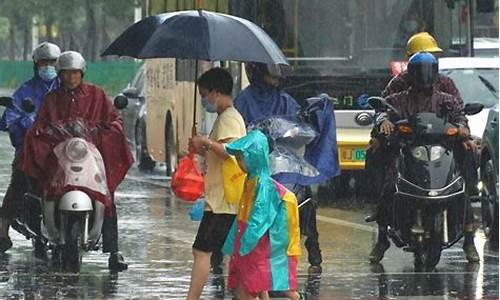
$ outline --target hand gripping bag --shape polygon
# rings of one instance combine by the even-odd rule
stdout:
[[[171,183],[171,187],[175,195],[179,198],[183,200],[193,202],[200,198],[204,191],[204,181],[203,176],[199,170],[198,170],[194,161],[194,151],[190,150],[188,155],[180,159],[178,166],[173,175]]]

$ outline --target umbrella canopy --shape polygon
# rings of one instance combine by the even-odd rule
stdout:
[[[258,62],[270,64],[288,65],[286,58],[280,49],[266,33],[255,24],[245,19],[224,14],[200,10],[184,11],[169,13],[148,17],[127,28],[101,55],[111,55],[128,56],[136,58],[186,58],[212,61],[223,60],[250,62]]]

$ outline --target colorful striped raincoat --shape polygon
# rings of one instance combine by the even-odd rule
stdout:
[[[226,146],[227,152],[233,155],[239,152],[243,155],[248,174],[243,195],[240,201],[238,214],[224,245],[223,252],[231,257],[229,272],[228,286],[234,289],[241,283],[251,295],[264,291],[285,291],[297,289],[297,264],[300,253],[300,234],[297,202],[294,194],[272,179],[270,175],[268,156],[269,149],[266,136],[258,130],[254,130],[242,138]]]

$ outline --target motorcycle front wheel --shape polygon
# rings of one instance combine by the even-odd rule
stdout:
[[[82,227],[80,218],[75,216],[71,216],[68,220],[68,224],[65,239],[65,244],[62,249],[62,263],[63,271],[73,273],[79,273],[80,271],[82,260],[82,253],[83,249],[82,244]]]
[[[442,230],[443,222],[442,217],[440,214],[435,217],[434,224],[432,231],[431,238],[426,240],[421,244],[415,247],[414,255],[414,259],[415,271],[420,272],[433,272],[440,260],[442,249],[441,240],[442,242]]]

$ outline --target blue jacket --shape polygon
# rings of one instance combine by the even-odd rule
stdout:
[[[60,87],[60,81],[57,77],[50,82],[44,82],[37,74],[32,78],[24,83],[14,92],[13,97],[18,108],[21,108],[23,99],[30,98],[35,106],[35,111],[29,114],[21,110],[6,108],[0,120],[0,130],[9,132],[11,143],[15,148],[17,153],[22,147],[25,135],[33,123],[36,115],[42,103],[44,96],[49,92]]]

